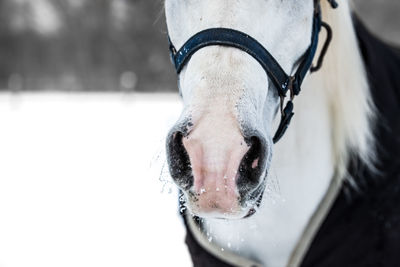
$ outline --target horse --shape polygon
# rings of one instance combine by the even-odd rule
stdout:
[[[195,266],[393,266],[398,264],[400,247],[400,57],[398,51],[380,41],[367,30],[353,12],[348,0],[302,0],[292,1],[270,0],[217,0],[165,0],[165,11],[172,59],[179,75],[178,87],[184,106],[180,117],[168,134],[166,143],[168,164],[172,178],[182,193],[181,199],[185,208],[183,216],[187,230],[186,240]]]

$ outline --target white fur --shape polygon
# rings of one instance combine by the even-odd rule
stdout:
[[[274,192],[267,190],[260,208],[252,218],[240,220],[205,219],[205,230],[222,249],[234,251],[240,255],[260,261],[267,266],[286,266],[307,225],[324,196],[332,180],[342,181],[347,176],[346,169],[351,153],[355,153],[371,165],[373,146],[371,131],[371,103],[368,87],[351,20],[349,6],[347,0],[338,0],[340,8],[333,10],[322,0],[323,19],[333,28],[334,38],[322,70],[307,77],[302,87],[302,93],[295,100],[295,116],[285,136],[274,148],[268,179],[272,181],[276,180],[280,187]],[[167,21],[171,39],[178,48],[191,36],[202,29],[213,27],[228,27],[243,31],[254,37],[266,47],[288,73],[292,72],[292,66],[310,43],[313,0],[282,1],[278,0],[256,0],[252,1],[238,0],[166,0]],[[276,119],[275,112],[278,103],[271,93],[265,72],[252,57],[237,49],[221,47],[207,47],[197,52],[182,73],[180,85],[185,105],[184,114],[191,114],[195,119],[205,109],[229,110],[237,113],[238,119],[248,121],[252,125],[258,125],[271,140]],[[325,39],[321,33],[320,42]]]

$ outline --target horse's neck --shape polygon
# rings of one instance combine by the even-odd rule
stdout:
[[[270,174],[268,176],[268,182],[261,207],[254,216],[247,219],[230,221],[206,220],[205,229],[222,248],[234,250],[239,254],[260,261],[268,266],[284,266],[288,261],[306,226],[329,186],[333,172],[333,152],[331,146],[331,132],[328,100],[322,87],[318,86],[319,82],[309,79],[303,87],[303,94],[296,102],[296,117],[284,138],[276,145]]]

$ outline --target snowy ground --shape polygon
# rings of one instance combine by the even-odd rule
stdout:
[[[164,158],[163,139],[180,110],[179,98],[174,95],[77,94],[76,94],[0,94],[0,267],[48,267],[155,266],[191,266],[184,242],[184,230],[177,211],[177,198],[172,186],[161,181],[167,178],[160,171]]]

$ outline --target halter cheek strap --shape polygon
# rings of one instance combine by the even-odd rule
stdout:
[[[328,25],[322,22],[319,3],[317,0],[313,21],[313,26],[311,40],[311,44],[304,54],[297,70],[293,76],[287,75],[280,65],[270,53],[256,40],[250,36],[242,32],[233,29],[223,28],[212,28],[201,31],[193,36],[177,51],[168,37],[171,60],[178,74],[188,62],[193,54],[202,48],[216,45],[232,47],[239,49],[247,53],[257,60],[266,72],[280,96],[281,102],[281,120],[278,128],[273,138],[274,143],[278,142],[285,132],[288,127],[293,116],[293,100],[300,92],[303,80],[309,70],[314,71],[320,68],[322,64],[322,60],[331,39],[331,31]],[[317,66],[312,67],[312,63],[318,46],[318,38],[321,27],[327,28],[328,36],[319,59]],[[290,99],[283,108],[283,106],[288,91],[290,91]],[[333,5],[334,0],[328,0]]]

